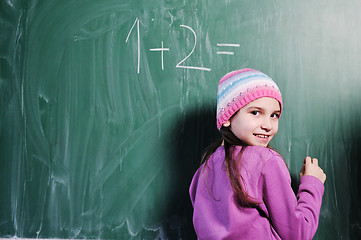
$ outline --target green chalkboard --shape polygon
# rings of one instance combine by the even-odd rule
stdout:
[[[44,238],[151,239],[195,239],[192,223],[192,209],[188,195],[188,187],[205,147],[217,138],[215,119],[216,88],[219,79],[227,72],[246,67],[258,69],[270,75],[278,84],[283,94],[285,105],[278,135],[272,145],[283,155],[292,175],[296,179],[304,157],[308,154],[319,159],[321,166],[327,174],[326,188],[316,239],[361,239],[360,179],[361,133],[361,30],[361,4],[355,0],[344,1],[228,0],[143,1],[103,0],[0,0],[0,237]]]

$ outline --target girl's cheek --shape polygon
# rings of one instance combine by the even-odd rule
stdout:
[[[278,123],[277,125],[274,129],[274,134],[277,134],[278,130]]]

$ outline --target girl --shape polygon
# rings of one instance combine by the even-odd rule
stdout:
[[[315,158],[306,157],[300,173],[300,182],[297,199],[291,187],[291,181],[289,172],[281,156],[276,152],[269,148],[269,143],[278,131],[278,123],[283,107],[281,94],[278,87],[272,79],[263,73],[252,69],[242,69],[225,75],[219,82],[217,98],[217,127],[222,135],[221,139],[209,147],[202,159],[203,164],[194,175],[190,188],[190,196],[194,209],[193,222],[198,239],[213,239],[217,240],[226,239],[312,239],[317,229],[319,215],[326,177]]]

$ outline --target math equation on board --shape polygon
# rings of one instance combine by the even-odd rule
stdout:
[[[196,47],[197,41],[197,36],[194,30],[190,27],[186,25],[179,25],[182,27],[192,32],[194,39],[193,47],[189,54],[180,61],[177,63],[176,68],[181,68],[198,70],[205,71],[211,71],[211,68],[195,66],[191,66],[187,65],[186,61],[193,53]],[[140,37],[139,20],[140,19],[136,18],[126,38],[125,42],[127,43],[132,32],[133,32],[134,28],[136,28],[137,34],[137,72],[139,75],[140,71]],[[164,69],[164,52],[166,52],[170,51],[170,49],[166,47],[165,48],[162,40],[161,42],[161,46],[157,48],[153,48],[149,49],[149,51],[154,52],[160,52],[161,58],[161,67],[163,71]],[[217,43],[218,48],[219,47],[236,47],[234,48],[240,47],[240,44],[226,43]],[[217,51],[217,54],[222,55],[232,55],[235,53],[232,51]]]

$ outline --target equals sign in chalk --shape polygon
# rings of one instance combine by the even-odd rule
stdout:
[[[217,46],[222,47],[240,47],[240,44],[229,44],[221,43],[217,43]],[[217,51],[217,54],[224,55],[233,55],[234,53],[235,52],[227,51]]]

